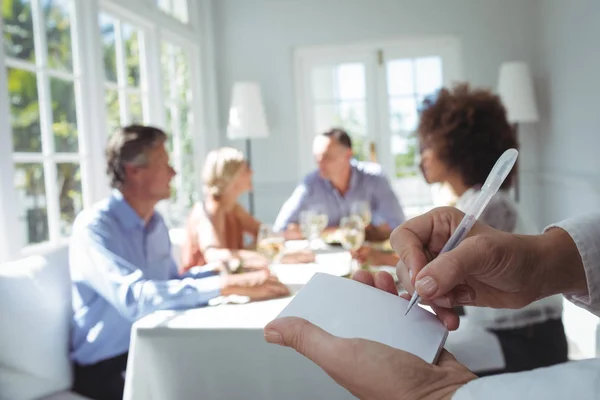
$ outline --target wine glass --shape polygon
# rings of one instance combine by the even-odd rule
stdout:
[[[257,250],[269,260],[270,264],[274,263],[276,259],[280,256],[283,250],[285,242],[283,234],[274,231],[271,225],[265,224],[261,224],[259,228],[257,240]]]
[[[313,243],[319,238],[321,234],[326,228],[328,224],[328,218],[327,214],[321,213],[315,210],[306,210],[301,212],[300,217],[300,227],[304,237],[308,239],[308,244],[311,248]]]
[[[358,201],[351,204],[351,214],[359,216],[363,221],[365,227],[371,224],[372,218],[370,203],[367,201]]]
[[[357,251],[364,244],[365,238],[365,225],[363,219],[357,215],[351,215],[341,219],[339,228],[341,243],[344,248],[349,251]],[[358,269],[358,261],[352,258],[350,266],[351,273]]]

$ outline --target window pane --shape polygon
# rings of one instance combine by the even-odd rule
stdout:
[[[391,151],[395,161],[395,177],[417,176],[417,144],[416,135],[412,135],[408,137],[403,135],[393,134],[391,137]]]
[[[196,192],[198,185],[198,180],[194,167],[194,142],[190,127],[191,121],[188,104],[183,104],[180,110],[180,125],[183,149],[182,150],[182,171],[180,172],[182,179],[182,188],[181,199],[184,206],[191,207],[197,199],[196,196]]]
[[[163,95],[167,98],[171,98],[171,92],[170,88],[171,84],[171,74],[172,76],[171,67],[171,61],[173,57],[173,46],[166,42],[162,42],[161,47],[161,62],[163,82]]]
[[[323,100],[361,100],[365,98],[365,68],[363,64],[359,63],[351,63],[332,66],[319,67],[312,69],[312,82],[313,98],[318,101]]]
[[[366,135],[366,117],[365,102],[340,102],[338,110],[336,125],[344,127],[351,135]]]
[[[167,139],[166,146],[169,153],[173,153],[173,113],[171,107],[166,107],[166,121]]]
[[[393,133],[406,132],[412,132],[416,129],[417,121],[417,104],[416,99],[409,97],[407,98],[396,98],[390,100],[390,126]]]
[[[415,91],[414,84],[414,78],[413,61],[410,59],[402,59],[400,60],[393,60],[387,64],[387,78],[388,94],[392,96],[403,95],[413,95]]]
[[[101,36],[101,40],[103,48],[103,55],[105,75],[106,79],[113,82],[117,82],[116,56],[116,52],[114,20],[105,14],[100,14],[99,20]]]
[[[365,98],[365,68],[363,64],[356,63],[354,64],[343,64],[338,66],[336,75],[338,88],[338,92],[340,100],[361,100]]]
[[[351,135],[366,135],[366,114],[364,102],[338,102],[340,103],[321,104],[315,105],[315,133],[319,134],[336,127],[341,127],[348,131]]]
[[[417,92],[421,95],[428,95],[442,87],[442,60],[438,57],[429,57],[425,58],[416,59],[416,74]]]
[[[189,55],[179,46],[173,45],[167,42],[163,42],[161,46],[161,61],[163,80],[163,92],[165,97],[175,100],[177,102],[187,102],[191,101],[190,70]]]
[[[39,107],[36,76],[34,73],[17,69],[7,68],[9,97],[11,109],[11,122],[13,134],[13,149],[17,152],[41,152],[42,148],[39,114]]]
[[[45,18],[47,43],[48,49],[48,64],[51,68],[71,70],[72,66],[71,26],[70,20],[69,9],[71,0],[43,0],[43,6]]]
[[[334,80],[335,72],[334,68],[330,67],[319,67],[312,70],[312,86],[313,96],[314,100],[333,100],[336,96],[334,85]]]
[[[140,69],[139,46],[139,32],[130,25],[126,24],[123,24],[123,38],[124,42],[127,73],[127,86],[134,87],[138,87],[140,78]]]
[[[56,78],[51,78],[50,81],[53,116],[53,129],[56,152],[78,152],[78,136],[76,116],[76,109],[74,89],[74,85],[72,81],[67,81]]]
[[[57,173],[59,193],[60,218],[61,224],[61,234],[64,236],[69,236],[71,232],[73,223],[77,215],[82,208],[82,193],[80,169],[78,164],[72,163],[59,163],[57,166]]]
[[[338,102],[326,104],[319,104],[315,106],[315,134],[322,133],[335,127],[340,127],[346,130],[352,138],[353,144],[353,148],[356,158],[361,159],[367,159],[368,152],[366,140],[366,117],[365,102],[355,101],[353,102]]]
[[[6,55],[24,60],[35,61],[34,40],[31,4],[29,0],[13,0],[11,1],[5,0],[0,3],[2,8],[4,49]]]
[[[175,95],[175,100],[183,102],[190,101],[191,99],[190,71],[188,55],[184,52],[182,48],[178,46],[173,46],[174,56],[175,76],[172,78],[175,79],[177,92]]]
[[[193,152],[193,147],[192,122],[192,115],[190,109],[190,103],[181,103],[180,108],[181,115],[180,122],[180,126],[182,137],[184,142],[184,146],[189,146],[190,152]]]
[[[188,23],[188,17],[187,0],[172,0],[172,8],[173,6],[172,14],[175,18],[184,23]]]
[[[105,100],[106,108],[107,124],[108,132],[109,136],[113,134],[121,125],[120,118],[120,107],[118,94],[117,90],[107,88],[105,91]]]
[[[336,121],[340,121],[339,120],[337,108],[337,103],[331,103],[327,104],[320,104],[316,105],[314,110],[315,124],[315,134],[320,134],[332,128],[336,125]]]
[[[168,14],[170,14],[172,9],[171,2],[171,0],[155,0],[156,3],[159,8],[159,9]]]
[[[128,96],[130,119],[129,118],[130,123],[138,123],[143,124],[143,116],[141,99],[139,94],[130,93]]]
[[[31,244],[49,240],[49,232],[48,227],[43,165],[30,163],[21,163],[15,165],[14,185],[16,189],[18,197],[18,202],[21,206],[20,219],[25,226],[26,243]]]

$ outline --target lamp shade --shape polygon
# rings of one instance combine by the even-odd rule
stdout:
[[[269,134],[260,88],[257,82],[236,82],[233,87],[227,132],[229,140],[240,139],[267,138]]]
[[[534,92],[533,84],[531,74],[527,63],[515,61],[517,62],[506,62],[501,65],[499,73],[498,92],[502,100],[507,111],[507,116],[510,123],[530,123],[537,122],[539,118]]]

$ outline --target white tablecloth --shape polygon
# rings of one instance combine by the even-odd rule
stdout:
[[[263,339],[263,327],[276,316],[292,299],[288,298],[238,305],[223,305],[183,311],[164,311],[153,313],[134,324],[126,376],[125,400],[249,399],[345,399],[354,398],[346,390],[340,387],[317,366],[292,350],[268,344]],[[319,253],[316,264],[274,266],[274,270],[281,280],[296,291],[317,272],[327,272],[336,275],[345,275],[349,269],[349,257],[348,253],[337,251]]]
[[[153,313],[134,324],[126,377],[125,400],[251,399],[352,399],[352,395],[338,385],[318,367],[292,350],[268,344],[263,339],[263,327],[276,316],[292,300],[289,298],[237,305],[230,304],[183,311],[164,311]],[[274,271],[284,283],[288,284],[295,293],[317,272],[327,272],[336,275],[346,275],[350,264],[349,254],[339,252],[324,252],[318,255],[316,264],[274,266]],[[446,347],[455,351],[459,359],[468,363],[479,360],[477,353],[482,351],[497,350],[488,337],[483,338],[489,342],[478,347],[473,345],[475,340],[468,330],[463,333],[454,333],[449,336]]]

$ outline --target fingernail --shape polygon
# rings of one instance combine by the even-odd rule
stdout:
[[[284,344],[282,335],[278,332],[274,330],[265,330],[264,332],[264,336],[265,340],[269,343],[280,345]]]
[[[426,297],[430,297],[434,295],[438,290],[438,286],[435,280],[432,277],[429,276],[422,278],[415,283],[415,288],[420,295]]]
[[[460,292],[457,294],[456,301],[459,303],[464,304],[473,302],[474,298],[472,293],[469,291],[463,291],[465,292]]]
[[[409,276],[409,278],[412,284],[413,278],[413,273],[411,269],[408,270]]]

